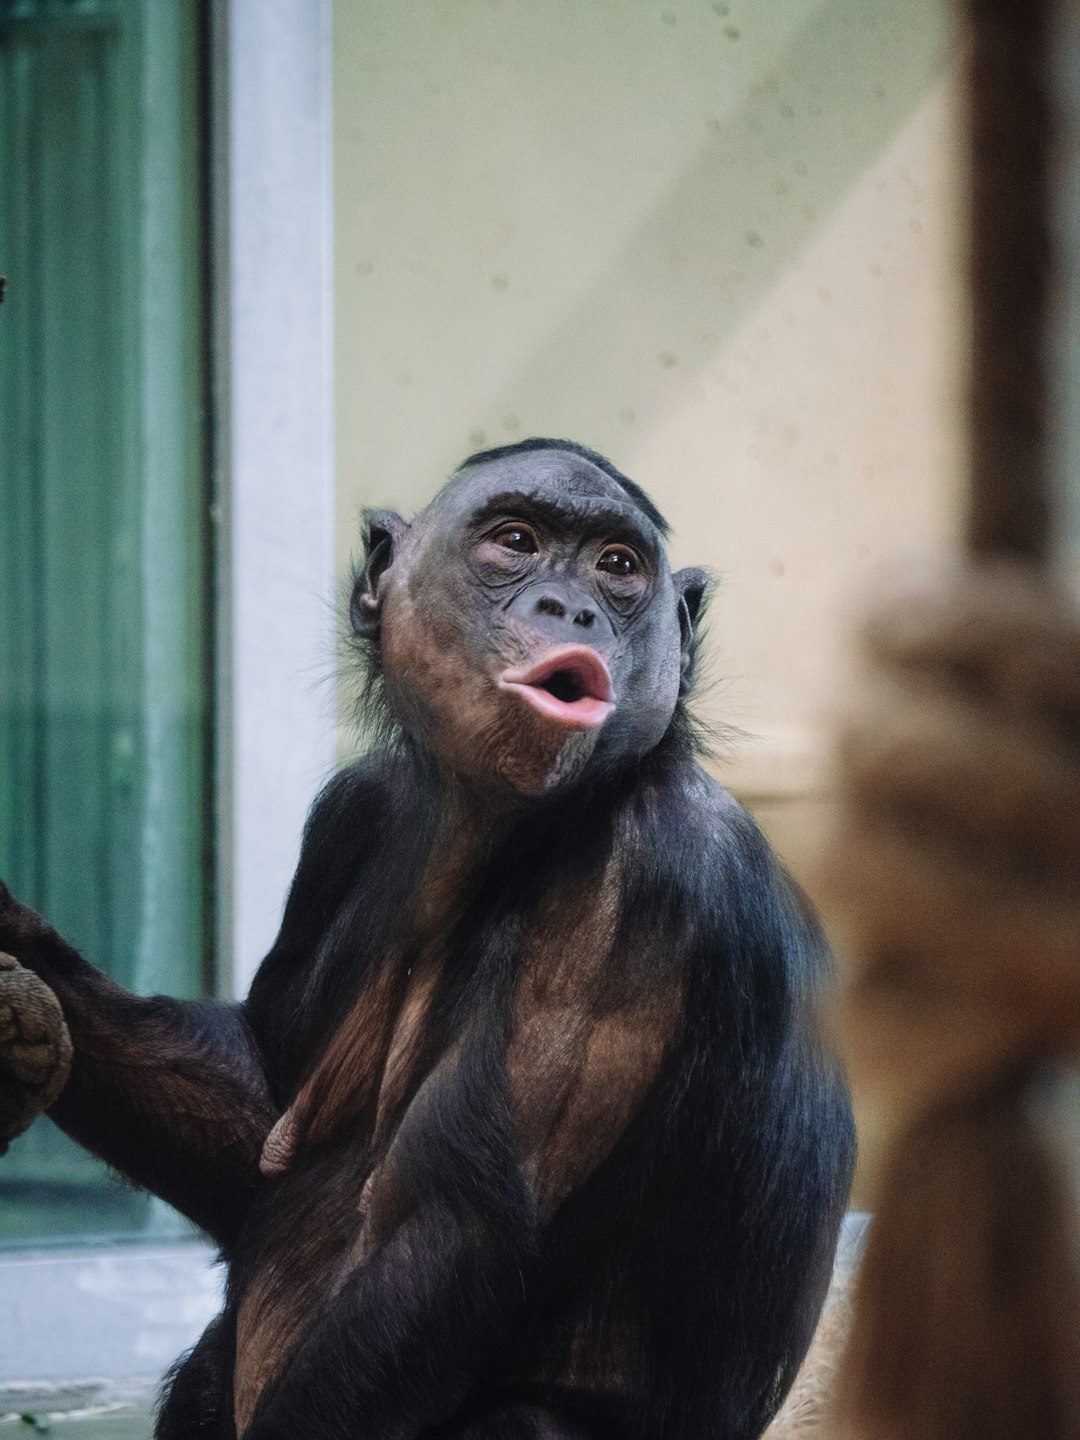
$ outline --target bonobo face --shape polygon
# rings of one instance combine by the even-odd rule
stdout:
[[[359,633],[379,636],[388,701],[405,729],[426,743],[446,768],[471,785],[496,785],[534,796],[570,783],[588,767],[631,759],[655,746],[669,725],[691,656],[691,615],[685,595],[699,601],[705,578],[699,570],[672,577],[657,528],[621,484],[588,460],[569,451],[548,449],[508,455],[465,466],[412,525],[383,512],[372,517],[368,562],[353,598],[353,620]]]

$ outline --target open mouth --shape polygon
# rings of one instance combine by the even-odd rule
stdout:
[[[515,691],[541,715],[557,724],[576,729],[592,729],[602,725],[614,708],[610,674],[606,665],[597,652],[587,646],[567,645],[552,650],[531,665],[505,670],[499,680],[500,688]]]

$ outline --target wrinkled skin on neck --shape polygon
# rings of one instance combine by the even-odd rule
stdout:
[[[388,702],[405,731],[430,752],[445,777],[470,789],[539,797],[638,758],[659,743],[672,719],[688,659],[689,630],[679,577],[672,577],[658,531],[616,481],[584,459],[550,450],[472,466],[455,476],[411,526],[396,517],[383,517],[390,544],[365,572],[362,605],[377,618]],[[564,695],[584,690],[573,705],[506,680],[556,664],[562,655],[570,669],[549,682]]]

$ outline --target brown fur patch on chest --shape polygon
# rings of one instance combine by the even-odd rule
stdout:
[[[460,910],[467,859],[463,849],[458,854],[436,853],[419,887],[402,940],[375,969],[274,1132],[264,1167],[272,1174],[287,1167],[300,1145],[321,1146],[348,1127],[369,1136],[384,1137],[400,1113],[412,1077],[429,1040],[431,1005],[446,962],[446,938]]]
[[[623,963],[615,950],[619,909],[619,875],[614,861],[608,867],[598,889],[559,893],[541,909],[527,945],[514,1004],[513,1031],[507,1061],[509,1083],[526,1175],[544,1209],[550,1213],[607,1156],[639,1108],[659,1070],[681,1012],[684,989],[678,976],[658,974],[637,963]]]
[[[319,1187],[319,1207],[296,1216],[295,1243],[287,1255],[274,1255],[255,1276],[239,1307],[234,1397],[238,1433],[248,1423],[263,1390],[281,1368],[318,1308],[324,1307],[356,1267],[372,1252],[372,1197],[389,1187],[376,1185],[380,1170],[349,1177],[349,1161],[343,1158],[342,1175]],[[388,1014],[390,987],[385,983],[366,990],[335,1036],[311,1082],[275,1129],[285,1168],[295,1161],[298,1147],[325,1143],[352,1119],[363,1129],[359,1151],[378,1154],[404,1106],[410,1079],[422,1048],[427,1012],[440,969],[430,951],[406,974],[396,993],[403,994],[396,1015]],[[386,1229],[386,1216],[376,1215]]]
[[[264,1388],[274,1379],[316,1312],[326,1306],[350,1273],[344,1261],[358,1222],[356,1199],[363,1182],[355,1161],[332,1179],[341,1183],[307,1184],[280,1199],[293,1209],[290,1243],[266,1258],[248,1286],[238,1308],[234,1394],[234,1411],[237,1434],[242,1434],[251,1419]],[[290,1179],[285,1184],[298,1185],[304,1182]]]
[[[239,1307],[235,1400],[238,1431],[249,1421],[261,1394],[297,1344],[316,1307],[324,1306],[351,1274],[393,1230],[406,1210],[391,1167],[377,1161],[387,1150],[414,1088],[430,1039],[431,1006],[446,961],[445,936],[457,907],[456,866],[434,867],[415,907],[408,946],[393,951],[363,988],[289,1110],[280,1118],[264,1148],[263,1166],[267,1173],[280,1173],[296,1164],[300,1151],[326,1146],[352,1129],[356,1143],[344,1142],[340,1177],[319,1187],[318,1198],[299,1210],[290,1254],[273,1256],[254,1277]],[[357,1155],[368,1157],[366,1165],[353,1176]]]

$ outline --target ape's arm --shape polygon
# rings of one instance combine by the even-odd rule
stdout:
[[[369,1440],[406,1440],[447,1418],[520,1335],[546,1216],[609,1152],[639,1106],[663,1051],[655,1028],[671,1019],[672,997],[665,992],[653,1007],[590,1014],[580,994],[574,1008],[545,1007],[519,1018],[507,1057],[492,1035],[467,1041],[436,1068],[411,1104],[385,1161],[373,1178],[356,1271],[308,1331],[281,1376],[265,1393],[243,1440],[284,1440],[305,1432],[332,1437],[362,1434]]]
[[[0,947],[48,983],[61,1005],[75,1052],[68,1084],[48,1114],[71,1136],[131,1180],[168,1201],[228,1249],[262,1180],[258,1168],[263,1143],[279,1112],[267,1068],[273,1057],[255,1041],[245,1008],[221,1003],[134,996],[89,964],[36,913],[19,904],[0,883]],[[333,778],[313,808],[278,938],[260,973],[264,1004],[283,1003],[276,985],[303,976],[345,881],[327,862],[325,853],[335,847],[344,795],[356,800],[357,780],[345,774]]]
[[[515,1321],[523,1301],[523,1279],[536,1245],[537,1212],[514,1156],[509,1112],[500,1079],[482,1046],[472,1046],[437,1068],[412,1102],[388,1157],[373,1179],[360,1266],[312,1323],[280,1377],[263,1395],[249,1429],[243,1431],[244,1414],[237,1416],[243,1440],[291,1440],[299,1434],[318,1434],[330,1440],[362,1433],[366,1440],[406,1440],[450,1412],[485,1364],[491,1363],[517,1328]]]
[[[20,904],[0,885],[0,948],[12,953],[51,987],[63,1010],[73,1044],[72,1074],[49,1114],[70,1135],[130,1179],[172,1203],[224,1246],[228,1245],[259,1181],[257,1158],[275,1115],[257,1052],[238,1007],[208,1002],[184,1002],[164,997],[143,998],[128,993],[90,965],[35,913]]]

